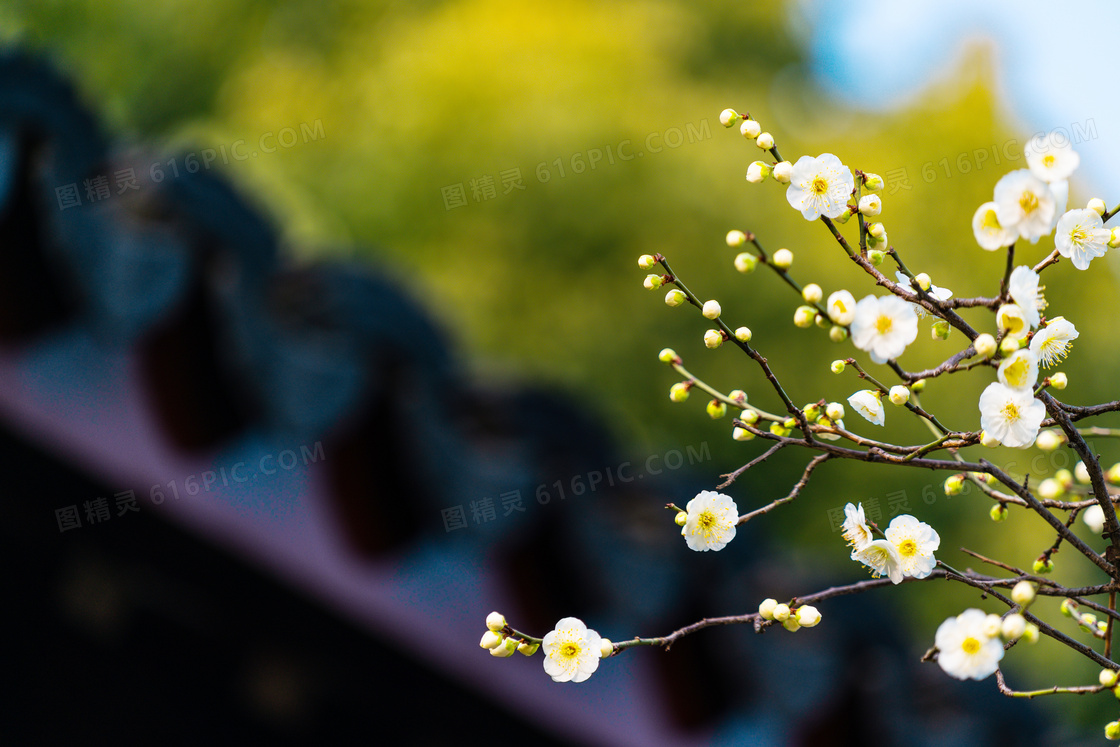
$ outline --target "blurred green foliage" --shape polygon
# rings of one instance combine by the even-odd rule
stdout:
[[[851,373],[831,375],[829,361],[853,354],[850,344],[831,344],[821,329],[794,329],[791,317],[800,300],[763,268],[748,277],[735,273],[723,237],[731,227],[754,231],[768,249],[791,248],[796,278],[862,296],[874,291],[818,223],[808,223],[789,207],[777,184],[748,185],[742,176],[760,151],[717,120],[726,105],[749,112],[774,134],[785,158],[833,151],[848,165],[896,178],[884,195],[883,223],[909,266],[962,296],[995,294],[1005,258],[976,248],[970,218],[1004,172],[1024,165],[1019,154],[1028,132],[1013,131],[993,94],[989,50],[980,46],[904,110],[866,115],[827,98],[802,73],[802,32],[791,25],[784,3],[664,0],[522,3],[500,0],[407,3],[232,0],[184,5],[166,0],[24,0],[0,8],[0,38],[42,51],[72,75],[116,134],[187,152],[246,140],[251,150],[263,134],[322,122],[322,137],[222,167],[277,218],[297,259],[358,254],[402,279],[454,333],[479,378],[535,377],[564,386],[608,419],[631,453],[641,454],[708,441],[713,472],[726,472],[762,452],[765,444],[731,442],[729,421],[709,422],[698,394],[682,406],[668,402],[671,373],[655,359],[662,346],[675,347],[689,368],[720,389],[744,388],[761,407],[781,409],[756,367],[730,346],[711,353],[701,344],[706,322],[687,308],[672,310],[642,287],[637,255],[662,251],[701,298],[718,298],[732,327],[745,323],[795,401],[843,400],[860,385]],[[891,495],[905,490],[911,512],[934,525],[944,539],[939,557],[959,567],[977,565],[955,550],[962,545],[1025,567],[1052,539],[1040,522],[1014,510],[1007,524],[989,527],[987,500],[942,495],[942,475],[833,462],[824,467],[796,504],[766,517],[775,533],[791,538],[787,563],[810,568],[843,561],[842,541],[829,527],[827,509],[875,498],[888,514]],[[1114,280],[1102,262],[1079,274],[1065,262],[1044,274],[1051,314],[1064,314],[1083,332],[1070,360],[1068,400],[1082,404],[1114,398],[1115,345],[1102,345],[1114,321],[1096,299],[1114,297]],[[977,394],[995,377],[985,369],[929,384],[922,403],[953,429],[978,428]],[[1059,647],[1043,643],[1028,653],[1018,646],[1006,661],[1017,686],[1095,681],[1093,667],[1067,656],[1047,661]],[[970,590],[922,585],[898,589],[897,601],[929,639],[942,618],[978,601]],[[787,449],[730,489],[742,505],[758,505],[786,493],[808,457]],[[958,332],[945,343],[930,340],[928,319],[902,363],[912,370],[937,363],[965,345]],[[873,436],[910,442],[929,440],[927,429],[888,405],[887,427]],[[1072,584],[1097,578],[1079,556],[1065,550],[1055,557],[1062,578]],[[1016,260],[1034,264],[1053,248],[1050,239],[1018,248]],[[1020,475],[1037,450],[976,454],[1016,461]],[[462,184],[467,204],[447,210],[443,189]],[[475,200],[470,182],[493,178],[494,197]],[[505,189],[500,174],[518,168],[524,189]],[[1096,710],[1102,699],[1065,700],[1061,706]],[[990,314],[965,313],[975,326],[994,331]],[[871,435],[873,427],[849,413],[848,427]],[[1115,446],[1098,445],[1107,465],[1120,456]],[[1085,202],[1075,179],[1070,206]],[[1027,666],[1048,661],[1046,675]]]

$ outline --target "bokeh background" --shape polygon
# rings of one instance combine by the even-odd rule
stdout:
[[[794,250],[796,278],[862,296],[871,291],[820,225],[802,220],[775,184],[748,185],[742,176],[759,151],[717,118],[724,106],[748,112],[774,134],[785,157],[833,152],[847,164],[888,177],[882,219],[907,264],[962,296],[993,294],[1005,257],[976,248],[969,219],[1003,173],[1022,166],[1022,144],[1035,132],[1062,127],[1073,135],[1084,164],[1071,183],[1071,207],[1097,195],[1115,203],[1107,177],[1116,161],[1115,126],[1100,64],[1036,41],[1053,12],[1041,3],[976,14],[965,8],[919,4],[895,15],[874,3],[662,1],[521,3],[482,0],[410,3],[221,1],[186,6],[163,0],[77,1],[35,0],[0,7],[0,42],[44,55],[70,78],[116,140],[172,155],[262,144],[261,154],[215,166],[280,229],[287,256],[298,262],[341,259],[366,263],[401,283],[447,332],[471,378],[485,383],[532,382],[567,394],[607,427],[624,454],[645,455],[707,441],[713,458],[699,467],[697,490],[762,452],[765,444],[732,442],[729,421],[710,421],[699,396],[676,406],[666,396],[674,377],[655,357],[661,347],[674,347],[692,371],[723,391],[742,387],[761,408],[781,409],[754,364],[732,349],[705,350],[702,319],[643,289],[637,255],[662,252],[701,298],[718,298],[732,327],[745,323],[795,401],[843,400],[859,387],[852,375],[832,376],[828,363],[853,351],[791,323],[799,299],[767,272],[738,275],[722,237],[732,228],[754,231],[766,247]],[[1024,567],[1052,541],[1040,523],[1018,512],[996,527],[978,495],[945,498],[938,475],[829,462],[796,503],[763,519],[772,572],[857,580],[828,512],[850,501],[878,501],[886,517],[898,509],[891,498],[906,493],[909,511],[937,528],[943,539],[939,557],[958,567],[970,565],[959,545]],[[1064,262],[1045,275],[1050,312],[1073,320],[1082,334],[1069,360],[1067,400],[1081,405],[1115,398],[1114,255],[1081,274]],[[878,600],[902,628],[906,655],[920,656],[941,619],[981,602],[968,589],[915,583]],[[1097,669],[1045,640],[1033,648],[1018,645],[1004,661],[1013,684],[1025,688],[1094,682]],[[992,377],[980,372],[930,384],[922,402],[952,428],[978,428],[977,396]],[[788,491],[807,459],[787,450],[742,478],[730,491],[743,505],[760,505]],[[1073,728],[1095,729],[1116,714],[1110,697],[1037,701],[1036,710]],[[926,323],[902,362],[911,370],[935,364],[965,344],[959,335],[933,342]],[[922,425],[890,411],[883,438],[917,442],[929,437]],[[1058,574],[1070,584],[1096,582],[1091,567],[1068,551],[1059,553]],[[993,455],[1021,475],[1036,452],[999,451]],[[1021,262],[1037,262],[1053,248],[1048,238],[1016,253]],[[1106,465],[1120,458],[1120,450],[1101,440],[1097,446]],[[870,436],[872,428],[852,414],[847,426]],[[274,135],[287,127],[300,136],[288,146]],[[983,313],[967,316],[976,326],[993,324]],[[719,606],[702,614],[739,612]]]

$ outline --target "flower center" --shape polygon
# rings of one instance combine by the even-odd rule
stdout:
[[[559,650],[560,656],[566,659],[572,659],[578,657],[580,653],[580,646],[574,642],[567,642],[561,646]]]
[[[877,319],[875,326],[879,334],[886,334],[892,329],[893,321],[891,317],[885,314],[880,314]]]
[[[1021,357],[1006,368],[1005,372],[1007,381],[1014,387],[1023,387],[1026,383],[1026,379],[1029,368],[1026,360]]]
[[[698,515],[697,523],[699,530],[705,534],[709,533],[714,529],[717,520],[714,514],[710,511],[703,511]]]
[[[961,645],[962,650],[967,654],[972,655],[976,654],[980,649],[981,645],[979,640],[972,636],[965,638]]]
[[[817,175],[812,182],[812,191],[817,195],[822,195],[827,193],[829,187],[827,179]]]
[[[1039,356],[1047,367],[1061,361],[1066,357],[1070,346],[1068,342],[1057,338],[1052,338],[1042,343],[1039,352]]]
[[[1028,191],[1024,191],[1020,197],[1019,204],[1025,215],[1029,216],[1034,211],[1038,208],[1039,205],[1037,196],[1032,192]]]
[[[1086,243],[1089,238],[1088,232],[1081,226],[1076,226],[1070,233],[1070,239],[1073,244],[1080,246]]]
[[[1056,162],[1056,158],[1053,154],[1048,154],[1042,158],[1042,162],[1045,167],[1050,168],[1054,166]]]
[[[989,210],[984,213],[981,224],[984,229],[993,230],[1000,230],[1002,227],[999,222],[995,210]]]
[[[907,539],[898,545],[898,549],[901,556],[906,557],[914,556],[918,550],[916,542],[912,539]]]
[[[1001,412],[1005,418],[1010,423],[1015,423],[1020,417],[1019,409],[1013,402],[1007,402],[1001,410]]]

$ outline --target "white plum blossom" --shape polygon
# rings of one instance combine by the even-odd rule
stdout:
[[[885,411],[881,401],[881,393],[876,390],[862,390],[855,393],[848,398],[848,402],[855,410],[859,414],[872,424],[882,426],[885,420]]]
[[[938,628],[935,637],[935,645],[938,650],[938,664],[948,675],[961,680],[969,679],[980,680],[993,674],[1004,654],[1003,644],[999,638],[987,635],[987,616],[982,610],[971,608],[956,616],[945,620]]]
[[[857,506],[849,502],[844,507],[845,519],[842,525],[842,536],[853,549],[853,554],[864,548],[873,541],[874,537],[871,529],[866,520],[864,510],[861,503]]]
[[[833,323],[842,326],[850,325],[855,317],[856,302],[853,295],[848,290],[839,290],[830,295],[827,302],[827,309],[829,317]]]
[[[853,552],[852,559],[862,563],[870,568],[874,577],[886,576],[895,584],[901,583],[904,577],[901,564],[901,559],[895,545],[886,539],[879,539],[871,542],[859,550]]]
[[[826,153],[818,157],[802,156],[792,167],[786,197],[791,206],[800,211],[806,220],[815,220],[824,215],[829,218],[837,218],[847,209],[849,198],[854,188],[854,175],[834,154]]]
[[[894,545],[900,560],[900,569],[903,575],[921,579],[929,576],[936,564],[933,553],[939,548],[940,538],[937,532],[929,525],[909,515],[899,515],[893,519],[885,532],[886,539]]]
[[[997,212],[997,204],[993,202],[986,202],[979,207],[972,218],[972,226],[976,240],[981,248],[991,252],[1014,243],[1018,237],[1018,232],[1005,227],[1000,223]]]
[[[1024,146],[1024,155],[1031,173],[1047,183],[1052,183],[1067,180],[1080,164],[1080,156],[1074,151],[1068,138],[1064,138],[1061,144],[1051,133],[1047,135],[1037,135]]]
[[[1037,356],[1031,349],[1021,349],[1016,351],[1002,361],[997,373],[1000,382],[1006,386],[1015,389],[1032,390],[1037,381],[1039,365]]]
[[[869,352],[872,361],[880,364],[900,356],[908,345],[916,339],[918,328],[918,318],[911,303],[895,296],[877,297],[869,294],[858,302],[851,326],[852,343],[859,349]]]
[[[1049,320],[1046,326],[1035,334],[1030,343],[1030,348],[1037,356],[1042,367],[1048,368],[1064,360],[1070,347],[1071,341],[1078,337],[1079,333],[1072,323],[1060,316]]]
[[[736,504],[729,496],[712,491],[702,491],[686,505],[687,520],[681,531],[689,548],[695,551],[721,550],[734,538],[739,517]]]
[[[544,670],[555,682],[581,682],[589,678],[597,669],[601,656],[601,636],[595,631],[587,628],[583,621],[573,617],[567,617],[560,620],[554,629],[544,636],[542,643],[544,654]]]
[[[994,201],[996,205],[996,216],[1000,225],[1010,230],[1016,231],[1019,236],[1035,242],[1052,230],[1056,207],[1055,196],[1048,185],[1026,169],[1020,169],[1007,174],[998,181],[994,190]]]
[[[1026,337],[1030,330],[1024,310],[1017,304],[1003,304],[998,308],[996,321],[998,328],[1006,332],[1005,339],[1020,340]]]
[[[1041,293],[1043,288],[1039,286],[1040,279],[1038,274],[1028,266],[1019,266],[1014,269],[1009,277],[1008,290],[1015,302],[1023,311],[1025,321],[1032,328],[1038,328],[1040,321],[1039,311],[1046,308],[1047,304]]]
[[[1102,256],[1107,252],[1112,231],[1104,228],[1102,218],[1095,211],[1087,209],[1075,209],[1067,212],[1058,220],[1055,237],[1055,245],[1062,257],[1067,257],[1078,270],[1086,270],[1092,259]]]
[[[1031,389],[1015,389],[998,382],[989,385],[980,396],[979,403],[982,428],[988,436],[1009,447],[1024,448],[1031,446],[1034,442],[1046,413],[1045,405],[1035,398]]]

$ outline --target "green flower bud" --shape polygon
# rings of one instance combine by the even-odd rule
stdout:
[[[989,512],[991,520],[998,523],[1006,520],[1009,512],[1005,505],[1001,503],[996,503],[991,508]]]
[[[834,342],[842,342],[847,339],[849,333],[846,327],[835,325],[829,329],[829,338]]]
[[[652,268],[656,265],[656,260],[652,255],[644,254],[639,257],[638,262],[639,269],[648,270]]]
[[[719,116],[719,120],[722,125],[726,127],[731,127],[738,123],[741,115],[733,109],[728,108],[722,111]]]
[[[663,279],[662,276],[654,274],[648,274],[644,281],[644,287],[649,290],[655,290],[661,287],[663,283]]]
[[[540,644],[536,643],[521,642],[517,648],[518,652],[526,656],[531,656],[535,654],[539,648]]]
[[[671,307],[676,307],[681,305],[688,299],[684,292],[679,289],[675,288],[668,291],[665,297],[665,304]]]
[[[674,522],[679,526],[683,526],[687,523],[688,517],[688,513],[684,511],[680,511],[675,515]]]
[[[680,359],[672,348],[665,348],[660,351],[658,358],[662,362],[668,364],[674,363]]]
[[[919,393],[923,391],[925,387],[926,383],[926,379],[919,379],[913,383],[910,387],[911,391],[915,393]]]
[[[1034,584],[1026,580],[1022,580],[1013,587],[1011,594],[1012,600],[1024,608],[1030,605],[1036,597],[1036,589]]]
[[[1033,568],[1033,572],[1037,575],[1044,575],[1052,573],[1054,569],[1054,564],[1051,558],[1039,558],[1034,561]]]
[[[748,441],[755,438],[755,434],[743,428],[737,426],[733,428],[732,435],[733,439],[737,441]]]
[[[757,265],[758,259],[756,256],[748,252],[742,252],[737,255],[734,260],[735,267],[740,273],[747,274],[753,272]]]
[[[946,340],[950,336],[951,328],[948,322],[944,320],[939,320],[931,326],[931,333],[932,339],[939,340]]]
[[[955,474],[946,479],[944,483],[944,491],[946,495],[951,497],[959,495],[963,492],[963,488],[965,477],[963,474]]]
[[[709,416],[713,419],[719,419],[725,416],[727,411],[727,405],[720,401],[713,399],[708,404],[706,410]]]
[[[671,401],[679,403],[688,400],[690,385],[685,382],[678,382],[671,387],[670,392],[670,397]]]
[[[885,251],[877,250],[872,250],[867,253],[868,260],[872,265],[877,267],[882,264],[886,257]]]
[[[846,368],[846,364],[845,360],[840,359],[834,360],[831,364],[831,371],[835,374],[839,374],[843,372]]]
[[[710,329],[705,332],[703,339],[705,346],[712,350],[720,347],[724,341],[722,332],[717,329]]]
[[[808,328],[812,326],[816,315],[816,311],[813,307],[807,306],[800,306],[795,310],[794,319],[795,326],[802,328]]]

